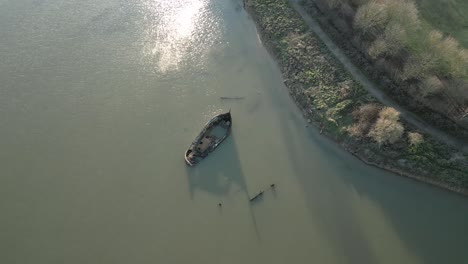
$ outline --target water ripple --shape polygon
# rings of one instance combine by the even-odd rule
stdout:
[[[155,68],[162,73],[172,70],[177,70],[183,65],[194,65],[199,68],[203,68],[210,47],[215,43],[220,34],[220,20],[210,7],[210,0],[177,0],[173,1],[161,0],[142,0],[139,4],[139,8],[144,17],[144,43],[143,52],[145,59],[151,61]]]

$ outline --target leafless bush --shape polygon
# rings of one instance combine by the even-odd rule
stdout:
[[[408,139],[410,146],[418,146],[420,144],[424,142],[423,134],[422,136],[420,133],[414,132],[408,132]]]
[[[371,44],[368,50],[368,54],[373,58],[375,59],[380,55],[386,52],[388,48],[388,46],[384,39],[380,37],[379,37]]]
[[[370,33],[375,34],[382,31],[386,24],[388,20],[388,11],[385,4],[378,3],[374,1],[371,1],[359,7],[356,13],[354,20],[354,27],[359,30],[364,34]]]
[[[436,67],[437,61],[436,57],[429,53],[423,53],[416,56],[411,56],[406,62],[400,75],[401,80],[405,80],[414,79],[421,80],[425,79],[430,72]]]
[[[384,119],[395,121],[398,121],[400,113],[395,109],[391,107],[384,107],[380,112],[379,114],[379,118]]]
[[[365,131],[368,130],[368,126],[365,124],[357,122],[358,123],[355,123],[349,127],[347,128],[347,132],[352,136],[357,138],[361,138],[362,137],[366,134]]]
[[[353,8],[351,7],[349,3],[342,3],[342,5],[340,7],[340,13],[344,15],[346,17],[354,17],[355,12]]]
[[[426,38],[427,38],[427,42],[431,45],[435,45],[439,43],[443,38],[443,34],[439,31],[437,30],[434,30],[430,31]]]
[[[368,52],[370,56],[374,59],[381,55],[387,55],[391,56],[396,54],[404,47],[407,36],[406,31],[402,25],[396,23],[392,23],[388,25],[383,34],[378,37],[371,45]]]
[[[434,73],[449,78],[468,78],[468,51],[459,46],[459,43],[453,38],[449,36],[444,38],[443,34],[439,31],[433,29],[425,38],[425,50],[420,51],[423,55],[432,57],[434,61],[433,70]]]
[[[374,125],[371,129],[367,136],[371,137],[374,140],[380,145],[387,143],[393,144],[400,139],[404,132],[404,128],[399,121],[399,112],[393,108],[389,107],[385,107],[379,112],[379,117]]]
[[[468,83],[466,80],[458,79],[451,79],[445,83],[447,84],[443,86],[447,96],[450,98],[454,108],[456,108],[456,113],[457,111],[459,115],[465,115],[465,113],[467,113],[466,109],[468,109]]]
[[[337,8],[341,6],[343,2],[343,0],[326,0],[327,3],[329,7],[333,9],[333,8]]]
[[[433,75],[424,79],[420,84],[419,86],[420,90],[422,96],[427,97],[425,96],[435,95],[441,92],[443,88],[443,84],[442,83],[438,77]]]
[[[423,27],[415,0],[325,0],[340,9],[334,9],[341,17],[351,13],[349,9],[356,9],[353,22],[353,27],[357,33],[352,41],[353,45],[367,54],[363,57],[375,59],[372,72],[374,76],[381,71],[403,89],[417,90],[414,100],[421,101],[435,110],[451,118],[468,120],[468,115],[466,109],[468,109],[468,50],[462,48],[455,39],[436,30],[431,30],[427,27]],[[368,135],[366,125],[358,120],[349,129],[350,134],[357,135]],[[389,63],[378,65],[379,60]],[[437,95],[440,97],[426,98],[433,95]]]
[[[372,103],[368,104],[366,104],[361,106],[356,110],[352,112],[353,117],[357,120],[361,120],[367,122],[374,122],[378,115],[381,108],[379,105]]]
[[[459,47],[459,43],[453,38],[449,36],[444,39],[437,44],[433,46],[434,52],[439,59],[438,70],[443,74],[448,77],[462,78],[468,76],[468,51],[463,49]]]
[[[347,130],[350,135],[356,137],[362,137],[367,134],[370,128],[377,118],[381,108],[376,104],[366,104],[355,110],[352,114],[356,122],[351,126]]]
[[[371,0],[350,0],[350,3],[356,6],[360,6],[365,4],[369,2]]]
[[[413,1],[409,0],[393,0],[391,1],[386,1],[388,7],[390,19],[391,23],[397,23],[401,25],[404,25],[406,29],[408,29],[412,31],[417,30],[420,26],[419,13],[416,5]]]

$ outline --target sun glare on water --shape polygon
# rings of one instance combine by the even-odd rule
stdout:
[[[162,72],[173,70],[177,70],[185,61],[190,60],[203,60],[207,47],[217,34],[218,23],[216,17],[209,11],[209,0],[147,0],[142,2],[142,8],[146,24],[145,40],[146,44],[144,50],[145,55],[155,60],[157,69]]]

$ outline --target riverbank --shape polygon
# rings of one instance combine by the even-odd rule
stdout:
[[[367,134],[357,137],[349,132],[356,120],[356,110],[363,106],[371,104],[383,109],[383,106],[355,81],[318,38],[312,33],[299,15],[292,9],[287,0],[246,0],[246,8],[256,22],[264,44],[275,58],[280,66],[285,83],[292,97],[301,110],[306,119],[323,130],[323,134],[329,137],[341,145],[347,150],[368,164],[382,168],[413,179],[428,183],[463,194],[468,195],[468,155],[437,141],[430,136],[418,131],[403,120],[400,121],[406,132],[392,144],[378,144]],[[421,133],[424,140],[415,145],[409,138],[412,133]]]
[[[443,77],[447,74],[437,73],[432,69],[432,77],[428,77],[429,70],[425,73],[420,72],[421,75],[410,76],[418,66],[413,68],[409,67],[409,58],[418,57],[416,49],[412,52],[410,47],[401,50],[393,55],[369,55],[374,43],[372,37],[366,37],[352,25],[358,6],[351,8],[348,4],[344,4],[347,0],[342,2],[332,9],[326,0],[300,0],[300,7],[313,19],[334,43],[347,58],[365,74],[368,79],[379,86],[378,90],[400,106],[409,111],[419,119],[454,139],[465,146],[468,138],[468,132],[463,118],[464,112],[464,96],[463,89],[458,90],[457,85],[464,86],[462,81],[455,82],[455,78]],[[428,35],[429,30],[433,33],[438,31],[426,26],[417,34]],[[428,37],[419,37],[413,40],[417,48],[422,45],[420,40]],[[445,72],[455,72],[458,70],[452,69]],[[414,65],[423,65],[421,61]],[[441,47],[447,47],[447,44],[442,44]],[[442,52],[448,56],[449,52]],[[347,10],[352,12],[341,12]],[[430,91],[430,87],[435,88]],[[440,89],[435,87],[445,87]]]

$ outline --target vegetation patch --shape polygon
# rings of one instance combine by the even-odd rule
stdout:
[[[247,0],[247,9],[256,21],[265,44],[277,59],[282,71],[285,82],[292,96],[307,118],[321,128],[324,134],[339,142],[350,151],[368,163],[397,172],[404,175],[451,189],[468,195],[468,161],[467,156],[448,146],[440,143],[429,136],[419,132],[399,118],[399,113],[394,109],[381,105],[363,89],[331,54],[317,37],[309,31],[300,17],[289,5],[287,0]]]
[[[445,33],[449,31],[435,27],[425,19],[426,14],[436,10],[427,11],[429,6],[441,6],[433,0],[365,0],[303,0],[302,4],[318,21],[322,27],[359,67],[392,98],[433,125],[442,129],[458,138],[468,140],[468,50],[458,43],[456,39]],[[442,19],[451,10],[459,9],[457,14],[451,12],[450,17],[460,17],[460,29],[468,26],[458,13],[463,14],[463,10],[468,6],[454,0],[437,11],[437,16]],[[423,16],[419,15],[421,8]]]
[[[468,15],[468,1],[464,0],[452,0],[448,1],[438,0],[416,0],[416,3],[424,20],[433,27],[441,30],[446,34],[452,35],[454,37],[466,48],[468,48]]]

